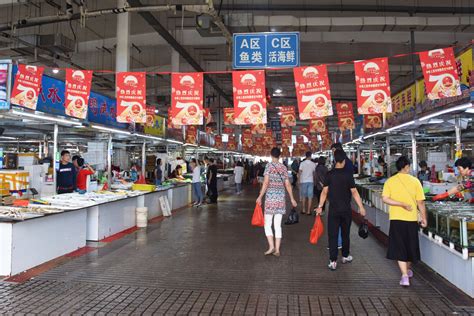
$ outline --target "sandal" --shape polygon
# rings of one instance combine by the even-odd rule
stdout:
[[[274,256],[276,257],[280,257],[280,252],[274,252],[273,255]]]
[[[267,252],[264,252],[265,257],[266,256],[274,254],[275,250],[276,249],[270,249],[272,250],[268,250]]]

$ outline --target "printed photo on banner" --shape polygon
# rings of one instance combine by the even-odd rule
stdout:
[[[146,121],[145,125],[148,127],[152,127],[154,125],[155,119],[155,107],[151,106],[147,106],[146,109]]]
[[[322,133],[327,132],[326,122],[325,118],[321,118],[317,119],[311,119],[310,122],[310,133]]]
[[[118,72],[116,75],[116,87],[117,109],[117,121],[121,123],[146,123],[146,72]]]
[[[83,119],[87,118],[87,115],[93,71],[81,70],[66,69],[65,94],[65,110],[67,115],[71,116],[76,118]]]
[[[242,130],[242,146],[246,148],[248,148],[252,147],[253,144],[252,139],[252,133],[250,128],[246,128]]]
[[[257,71],[235,71],[232,73],[233,89],[234,110],[235,112],[234,123],[238,125],[253,125],[262,123],[266,124],[267,122],[265,83],[265,73],[262,69]]]
[[[454,54],[453,47],[420,52],[419,55],[425,82],[426,90],[426,94],[430,100],[434,100],[448,97],[452,97],[461,95],[461,89],[457,66]]]
[[[187,126],[186,127],[186,131],[185,142],[189,144],[196,144],[197,142],[197,126],[193,125],[189,125]]]
[[[286,146],[288,147],[292,145],[292,129],[290,128],[282,128],[281,131],[282,146]]]
[[[232,125],[236,124],[234,122],[235,113],[234,115],[234,108],[225,108],[223,109],[224,125]]]
[[[354,63],[358,110],[359,114],[392,113],[392,107],[389,72],[388,58],[374,58],[376,59],[355,61]]]
[[[383,124],[383,119],[381,114],[367,114],[369,115],[364,115],[364,129],[370,130],[371,129],[377,129],[382,128]]]
[[[319,118],[333,115],[331,96],[329,83],[326,65],[321,65],[319,66],[298,67],[293,69],[294,75],[296,92],[298,104],[299,116],[300,120],[307,120],[315,118]]]
[[[36,109],[41,88],[42,77],[44,69],[43,67],[19,64],[18,67],[18,71],[16,75],[14,85],[12,91],[10,100],[11,104],[18,105],[32,110],[36,110]]]
[[[214,143],[215,141],[214,147],[218,149],[221,149],[222,147],[222,136],[220,135],[216,135],[214,138]]]
[[[281,128],[290,127],[296,126],[296,117],[295,108],[292,106],[281,106],[283,107],[279,107],[280,113],[280,118]]]
[[[186,125],[203,125],[204,120],[203,101],[203,73],[196,72],[194,73],[172,73],[171,76],[172,86],[171,97],[172,103],[171,108],[173,112],[173,119],[175,124]]]
[[[212,123],[213,121],[213,119],[211,111],[209,108],[205,108],[204,111],[204,117],[205,123],[206,125]]]
[[[173,118],[173,112],[171,108],[169,108],[168,111],[168,117],[167,124],[168,128],[173,129],[181,129],[182,127],[183,126],[179,124],[175,124]]]
[[[309,137],[310,133],[310,126],[301,126],[300,129],[301,134],[306,136]]]
[[[338,117],[338,125],[340,130],[342,131],[355,129],[355,123],[353,111],[353,107],[352,103],[348,102],[345,102],[341,103],[337,103],[336,106],[336,110]]]
[[[266,132],[266,124],[262,123],[254,125],[251,125],[251,131],[253,135],[264,135]]]
[[[237,149],[236,143],[236,139],[235,135],[229,135],[227,145],[227,150],[231,150],[233,151]]]

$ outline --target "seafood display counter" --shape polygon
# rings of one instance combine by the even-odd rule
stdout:
[[[165,197],[170,209],[174,210],[188,205],[191,201],[190,184],[180,184],[172,187],[163,188],[150,192],[124,190],[87,193],[83,195],[76,193],[58,195],[43,199],[50,205],[41,205],[31,204],[26,207],[0,207],[0,276],[7,276],[17,274],[46,262],[74,251],[85,246],[87,240],[97,241],[136,226],[136,208],[145,206],[149,208],[148,219],[162,215],[160,197]]]
[[[428,227],[419,231],[421,254],[421,260],[431,268],[467,294],[474,298],[474,205],[462,202],[432,202],[426,201]],[[388,206],[382,202],[382,185],[372,184],[358,180],[357,187],[367,211],[366,219],[374,226],[385,234],[389,235],[389,223]],[[358,209],[354,205],[352,209]]]

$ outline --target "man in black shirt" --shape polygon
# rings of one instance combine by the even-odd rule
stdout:
[[[329,208],[327,228],[328,232],[329,243],[330,261],[328,267],[332,270],[336,270],[337,266],[338,248],[338,233],[340,228],[342,232],[342,263],[350,263],[353,259],[350,253],[350,228],[352,220],[351,200],[352,196],[359,207],[359,211],[362,216],[365,216],[366,212],[358,192],[355,186],[353,175],[349,173],[345,170],[345,165],[346,155],[342,149],[337,149],[333,152],[336,163],[335,168],[328,172],[324,183],[324,187],[321,196],[317,210],[318,215],[322,213],[322,207],[328,197],[329,203]]]
[[[217,183],[217,167],[214,162],[214,159],[210,157],[209,162],[207,174],[208,187],[210,200],[211,203],[217,203],[218,196]]]
[[[63,150],[61,153],[61,159],[59,167],[57,171],[57,178],[56,182],[57,188],[57,193],[60,194],[67,193],[71,193],[75,190],[77,186],[76,179],[77,172],[75,166],[70,162],[71,156],[69,151]]]

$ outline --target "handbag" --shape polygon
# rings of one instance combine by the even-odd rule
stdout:
[[[299,215],[295,208],[292,208],[292,209],[287,219],[284,224],[287,225],[297,224],[299,221]]]
[[[319,215],[317,215],[314,222],[313,226],[310,233],[310,237],[309,240],[311,244],[317,244],[317,243],[319,239],[322,235],[324,231],[323,222],[322,224],[321,216]]]
[[[359,237],[366,239],[368,237],[369,233],[369,229],[368,225],[367,220],[363,220],[365,221],[360,225],[358,232]]]

